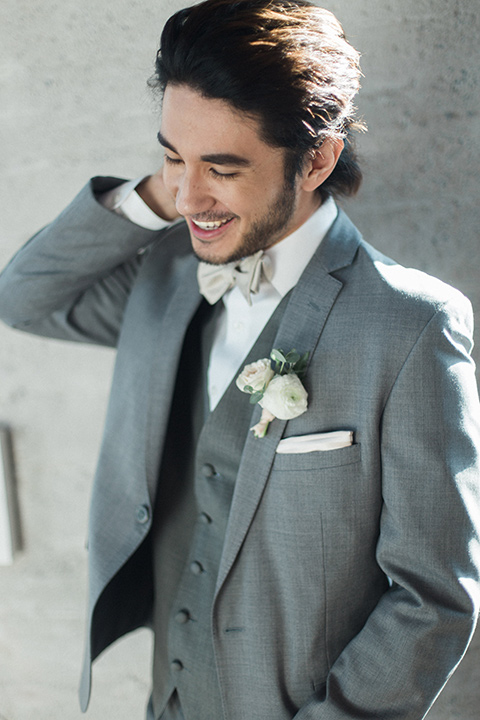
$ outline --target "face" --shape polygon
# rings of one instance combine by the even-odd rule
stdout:
[[[266,144],[260,137],[258,122],[237,111],[226,101],[206,98],[186,85],[167,85],[164,97],[161,130],[158,137],[165,149],[164,182],[175,201],[177,210],[187,220],[194,252],[202,260],[215,264],[237,260],[276,243],[291,233],[305,221],[316,207],[311,193],[305,193],[299,182],[285,182],[285,151]]]

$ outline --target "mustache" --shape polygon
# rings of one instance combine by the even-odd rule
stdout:
[[[189,216],[191,220],[201,222],[219,222],[228,220],[239,217],[234,214],[205,213],[198,214]]]

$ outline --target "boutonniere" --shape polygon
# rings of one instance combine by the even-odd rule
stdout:
[[[264,358],[256,362],[246,365],[236,380],[237,387],[243,392],[250,394],[250,404],[258,403],[262,408],[261,421],[251,428],[256,438],[261,438],[265,436],[270,422],[277,418],[284,420],[288,420],[298,417],[307,410],[307,393],[300,379],[305,372],[309,355],[308,351],[302,356],[295,350],[285,353],[281,350],[273,349],[269,358]]]

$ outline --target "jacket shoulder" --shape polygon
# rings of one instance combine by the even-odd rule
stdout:
[[[461,313],[471,314],[471,304],[467,297],[460,291],[447,283],[419,269],[404,266],[380,252],[362,238],[359,243],[355,264],[363,277],[366,288],[369,294],[377,297],[387,304],[396,307],[402,308],[405,312],[422,315],[426,314],[431,316],[439,311],[451,309],[455,309]]]
[[[471,333],[473,323],[473,315],[470,301],[458,290],[443,281],[420,270],[404,266],[379,251],[364,239],[359,231],[344,212],[340,210],[337,219],[319,249],[318,264],[343,283],[342,291],[337,302],[338,308],[355,318],[362,318],[360,325],[368,320],[376,326],[381,326],[386,333],[395,332],[399,327],[408,328],[414,333],[419,331],[436,315],[443,316],[446,322],[457,319]]]

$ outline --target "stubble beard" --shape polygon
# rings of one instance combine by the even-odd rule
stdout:
[[[231,255],[220,260],[206,259],[195,253],[200,261],[213,265],[220,265],[235,262],[254,254],[260,250],[264,250],[277,242],[286,232],[290,221],[295,211],[296,199],[295,184],[286,180],[282,189],[270,209],[264,216],[253,223],[242,239],[239,245]]]

